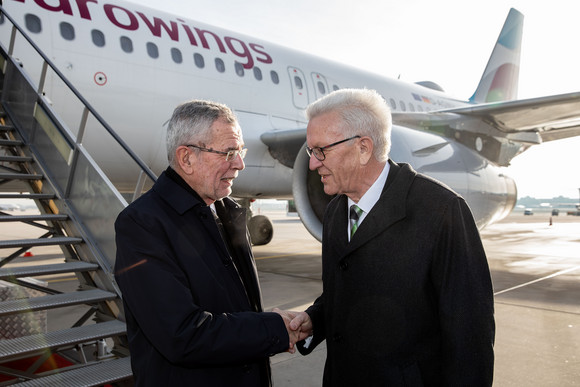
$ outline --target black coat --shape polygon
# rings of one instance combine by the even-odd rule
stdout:
[[[164,172],[150,191],[128,206],[118,217],[115,224],[117,248],[115,276],[123,295],[132,365],[137,386],[269,386],[269,356],[287,349],[289,339],[282,318],[274,313],[261,313],[261,298],[256,269],[247,235],[245,211],[229,198],[216,202],[216,208],[231,239],[230,255],[219,233],[210,208],[194,193],[190,192]]]
[[[362,223],[349,244],[347,237],[347,196],[341,195],[332,200],[325,213],[323,237],[323,294],[307,311],[313,320],[314,334],[312,345],[308,349],[298,346],[305,355],[326,338],[328,353],[324,373],[324,386],[488,386],[492,384],[494,359],[493,348],[495,329],[492,285],[486,257],[475,222],[465,200],[436,181],[415,172],[409,165],[391,163],[390,172],[381,197]]]

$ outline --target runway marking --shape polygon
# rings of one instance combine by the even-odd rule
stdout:
[[[550,275],[531,281],[522,284],[506,289],[494,293],[494,296],[496,296],[510,291],[530,285],[538,282],[558,276],[564,274],[580,269],[580,265],[576,266],[568,269],[559,271]]]
[[[275,258],[288,257],[300,255],[319,254],[320,254],[320,251],[315,251],[311,250],[311,251],[302,252],[298,253],[281,255],[268,256],[262,257],[256,257],[253,259],[258,260],[259,260]]]

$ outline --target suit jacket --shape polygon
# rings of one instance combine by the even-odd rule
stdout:
[[[307,311],[313,321],[314,337],[308,349],[299,344],[299,350],[305,355],[323,340],[327,340],[327,358],[324,373],[324,386],[488,386],[492,384],[494,355],[493,348],[495,329],[492,285],[485,253],[473,218],[465,200],[440,183],[417,173],[408,165],[391,162],[388,178],[380,198],[358,229],[349,244],[347,237],[347,197],[341,194],[331,201],[325,212],[322,255],[323,273],[323,293]]]
[[[261,299],[258,278],[247,232],[245,211],[228,197],[215,204],[229,238],[229,247],[225,244],[219,232],[211,210],[192,189],[190,193],[182,181],[167,176],[168,170],[159,177],[153,188],[122,211],[115,222],[117,249],[115,277],[122,292],[132,366],[136,382],[138,386],[185,385],[208,386],[270,386],[269,356],[287,349],[289,339],[283,320],[275,313],[262,313]]]

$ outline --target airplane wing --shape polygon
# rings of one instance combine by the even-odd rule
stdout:
[[[393,112],[393,122],[396,124],[440,134],[448,138],[452,138],[477,151],[498,165],[507,166],[511,159],[531,146],[546,142],[580,135],[580,92],[536,98],[471,105],[423,113],[403,113]]]
[[[551,141],[580,135],[580,92],[529,99],[509,101],[498,103],[491,103],[446,110],[446,112],[480,118],[504,133],[531,132],[537,132],[541,137],[542,141]]]
[[[267,146],[271,156],[282,164],[290,168],[293,168],[296,157],[301,148],[304,144],[306,140],[306,128],[302,129],[276,130],[263,133],[260,137],[261,141]]]

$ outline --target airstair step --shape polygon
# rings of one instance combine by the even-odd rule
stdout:
[[[36,199],[40,200],[47,199],[54,199],[57,197],[53,194],[31,193],[4,193],[0,194],[0,199]]]
[[[0,146],[18,146],[23,145],[23,142],[20,140],[14,140],[0,139]]]
[[[10,125],[0,125],[0,131],[10,131],[14,130],[14,127]],[[3,116],[1,115],[0,115],[1,118]]]
[[[121,359],[108,360],[92,365],[36,379],[21,383],[16,384],[13,386],[26,387],[35,387],[56,386],[67,387],[90,386],[98,386],[130,378],[132,374],[129,356]]]
[[[47,350],[52,350],[63,347],[68,347],[109,337],[121,335],[126,333],[126,324],[118,320],[113,320],[106,322],[87,325],[68,329],[40,334],[36,334],[9,339],[0,340],[0,360],[4,361],[36,355],[44,352]]]
[[[30,247],[40,246],[63,245],[74,244],[78,244],[83,242],[82,238],[72,237],[54,237],[50,238],[25,239],[15,240],[10,240],[0,241],[0,248]]]
[[[5,316],[19,313],[50,309],[82,304],[89,304],[97,302],[115,299],[117,296],[116,294],[98,289],[86,290],[45,296],[11,300],[0,302],[0,316]]]
[[[34,215],[0,215],[0,222],[4,222],[21,221],[23,222],[28,221],[63,221],[68,219],[68,215],[64,214],[36,214]]]
[[[43,175],[35,174],[13,173],[0,173],[0,179],[11,180],[39,180],[43,179]]]
[[[73,272],[80,272],[96,270],[100,267],[96,264],[79,261],[75,262],[69,262],[56,264],[28,266],[24,267],[16,267],[0,269],[0,280],[10,278],[16,278],[34,276],[58,274]]]
[[[0,158],[0,162],[16,162],[14,163],[21,162],[29,162],[33,160],[33,158],[29,156],[17,156],[1,155]]]

